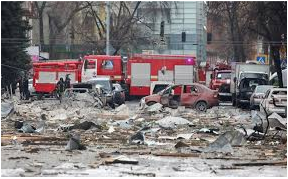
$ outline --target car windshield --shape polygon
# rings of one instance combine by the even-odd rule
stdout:
[[[263,86],[259,85],[261,86],[257,86],[255,92],[256,93],[266,93],[266,91],[274,87],[272,86]]]
[[[114,86],[116,91],[122,91],[121,85],[117,84],[113,84],[113,86]]]
[[[218,73],[217,74],[217,79],[230,79],[231,77],[231,73],[229,72],[220,72]]]
[[[112,90],[111,86],[110,81],[106,80],[108,81],[104,80],[98,80],[94,82],[96,83],[94,84],[102,86],[103,89],[107,91],[111,91]]]

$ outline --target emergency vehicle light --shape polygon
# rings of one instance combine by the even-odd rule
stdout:
[[[194,65],[195,63],[194,58],[188,58],[187,60],[186,58],[186,63],[189,64],[190,64]]]

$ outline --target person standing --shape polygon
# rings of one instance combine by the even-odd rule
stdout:
[[[65,78],[65,89],[70,88],[70,83],[71,79],[69,77],[70,74],[67,74]]]
[[[29,95],[30,97],[29,90],[29,81],[27,77],[25,77],[23,84],[23,90],[24,98],[25,100],[29,100]]]
[[[65,83],[62,77],[61,77],[59,81],[57,83],[57,93],[59,96],[58,95],[60,102],[61,104],[61,101],[62,95],[65,89]]]

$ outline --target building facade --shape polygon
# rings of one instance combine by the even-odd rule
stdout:
[[[152,31],[152,35],[153,39],[151,44],[141,47],[142,51],[150,51],[150,53],[168,54],[191,55],[195,55],[199,61],[206,61],[206,50],[207,38],[206,25],[207,21],[206,10],[206,3],[197,1],[178,1],[174,2],[171,2],[169,7],[164,8],[159,5],[158,10],[154,8],[154,12],[149,11],[150,6],[145,6],[145,1],[138,10],[138,17],[141,17],[145,25],[149,24]]]

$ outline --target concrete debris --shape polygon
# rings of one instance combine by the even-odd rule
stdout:
[[[187,140],[191,138],[193,134],[194,133],[190,133],[188,134],[178,134],[176,138],[179,139],[186,139]]]
[[[30,124],[24,122],[22,127],[19,129],[18,128],[18,132],[27,133],[35,133],[36,128],[35,127],[30,125]]]
[[[108,130],[108,134],[109,132],[110,134],[114,132],[115,130],[113,126],[110,126]]]
[[[144,132],[140,131],[136,133],[137,134],[132,135],[130,139],[129,138],[129,143],[132,144],[144,144],[145,139],[145,135]]]
[[[102,130],[102,126],[89,121],[85,121],[83,122],[78,124],[67,126],[61,126],[58,128],[64,132],[71,131],[69,130],[77,129],[88,130],[92,128],[96,128],[100,130],[100,131]]]
[[[18,169],[1,169],[1,177],[19,177],[23,176],[23,175],[25,172],[25,170],[21,168],[16,168]]]
[[[138,161],[129,157],[122,155],[116,157],[112,157],[104,159],[104,162],[107,164],[115,163],[128,164],[133,164],[135,165],[139,163]]]
[[[12,102],[1,102],[1,118],[6,118],[10,113],[14,111],[14,103]]]
[[[193,125],[192,122],[189,121],[183,118],[179,117],[176,117],[168,116],[164,118],[155,122],[158,124],[159,124],[160,127],[167,129],[173,129],[180,126],[191,126]]]
[[[129,119],[127,119],[125,120],[117,121],[113,123],[112,124],[112,125],[116,126],[120,126],[119,127],[124,129],[128,129],[132,128],[133,120]]]
[[[128,107],[124,104],[121,105],[115,109],[116,115],[129,116],[130,112]]]
[[[230,153],[232,154],[234,152],[232,146],[235,145],[242,145],[246,143],[246,139],[245,139],[243,134],[238,131],[227,131],[222,135],[220,136],[212,143],[206,148],[202,151],[206,152],[210,152],[225,153]]]
[[[157,176],[192,176],[196,174],[202,176],[204,172],[210,176],[226,175],[228,171],[223,169],[215,174],[214,170],[219,169],[220,165],[228,166],[236,161],[251,162],[280,161],[287,158],[287,136],[286,131],[287,121],[275,114],[269,116],[269,130],[264,139],[264,133],[253,130],[256,125],[260,126],[265,133],[266,117],[255,111],[248,111],[226,106],[213,107],[204,113],[199,113],[195,110],[181,106],[176,109],[165,107],[158,103],[147,107],[143,110],[138,110],[138,101],[129,101],[115,109],[94,107],[96,99],[89,94],[74,95],[64,101],[60,105],[59,100],[45,98],[41,101],[21,102],[14,102],[15,113],[11,113],[8,120],[2,120],[1,127],[1,150],[3,159],[2,166],[2,176],[11,175],[20,176],[54,175],[59,176],[81,176],[85,175],[94,176],[127,176],[134,171],[141,169],[145,173],[153,170]],[[253,170],[260,170],[262,174],[269,168],[254,168],[245,167],[229,172],[229,176],[241,174],[245,176]],[[275,165],[273,169],[275,174],[281,173],[281,175],[286,176],[286,168],[282,166],[277,169]],[[16,167],[25,169],[17,174]],[[170,162],[174,168],[164,166]],[[9,174],[5,170],[12,169]],[[20,134],[17,130],[24,132]],[[110,155],[99,155],[105,153]],[[83,164],[78,163],[80,159]],[[271,169],[267,173],[271,174]],[[29,163],[34,165],[25,165]],[[80,151],[87,148],[88,150]],[[132,166],[136,164],[140,166]]]
[[[178,142],[177,143],[174,147],[177,148],[188,147],[190,146],[182,141],[180,141]]]
[[[178,137],[166,136],[159,136],[158,139],[171,140],[176,140],[177,138]]]
[[[218,135],[220,133],[216,132],[220,130],[218,129],[210,129],[206,128],[202,128],[197,132],[200,133],[209,133]]]
[[[209,153],[217,152],[215,153],[229,153],[233,154],[233,152],[234,152],[232,147],[227,138],[221,136],[212,143],[206,148],[202,151],[204,152]]]
[[[147,107],[145,110],[150,113],[155,113],[159,112],[163,110],[163,105],[159,103],[156,103],[152,105]]]
[[[68,141],[66,148],[65,146],[65,150],[71,151],[72,150],[85,150],[86,148],[85,146],[80,143],[80,135],[78,134],[75,135],[70,137],[69,142]]]

